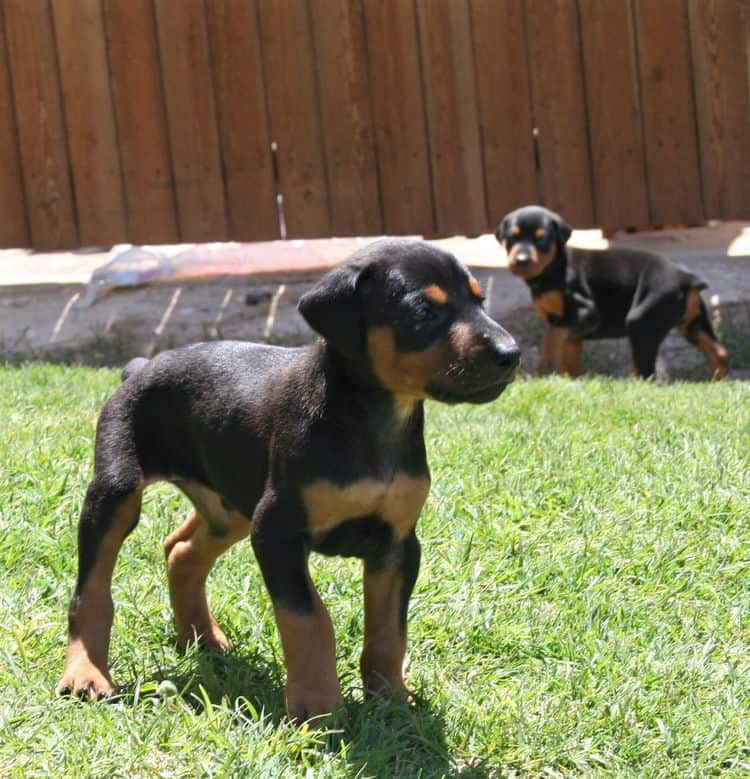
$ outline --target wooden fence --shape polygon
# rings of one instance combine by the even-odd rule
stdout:
[[[527,202],[544,202],[578,225],[624,226],[750,217],[750,0],[0,0],[0,245],[48,249],[116,243],[272,239],[280,236],[279,193],[288,237],[392,233],[475,234],[491,227],[505,211]]]

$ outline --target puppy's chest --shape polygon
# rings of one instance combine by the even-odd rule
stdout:
[[[565,302],[562,290],[551,289],[543,292],[533,297],[533,304],[539,316],[546,322],[554,322],[562,318],[565,313]]]
[[[302,496],[306,517],[307,530],[314,538],[321,539],[337,528],[352,524],[347,533],[354,532],[356,526],[368,532],[379,526],[395,540],[401,540],[409,534],[416,523],[430,487],[430,480],[427,474],[414,476],[402,471],[398,471],[387,480],[367,476],[343,485],[324,479],[318,479],[303,487]]]

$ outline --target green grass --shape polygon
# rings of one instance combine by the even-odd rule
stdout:
[[[0,370],[0,760],[0,776],[338,777],[445,776],[748,776],[750,766],[750,386],[739,382],[661,385],[624,380],[518,382],[498,402],[483,408],[429,406],[427,428],[434,487],[420,522],[424,561],[412,604],[407,677],[416,692],[416,709],[361,699],[357,670],[362,628],[360,568],[355,561],[314,560],[314,577],[330,610],[338,638],[339,669],[348,703],[349,723],[340,733],[293,727],[283,717],[283,667],[269,603],[249,543],[239,544],[220,560],[209,583],[214,610],[237,647],[227,656],[175,651],[160,541],[188,511],[185,501],[167,486],[149,489],[139,529],[127,540],[113,583],[116,613],[111,656],[113,674],[124,694],[116,703],[85,704],[52,695],[63,664],[66,606],[74,580],[77,513],[91,467],[93,431],[98,408],[118,382],[115,371],[32,366]]]

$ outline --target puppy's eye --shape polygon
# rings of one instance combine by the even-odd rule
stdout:
[[[434,307],[427,303],[423,303],[412,309],[411,316],[412,321],[419,324],[427,324],[437,319],[438,314]]]
[[[434,317],[434,315],[430,308],[426,306],[420,306],[412,311],[412,320],[419,322],[424,322],[429,320]]]

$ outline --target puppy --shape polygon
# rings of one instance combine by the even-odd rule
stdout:
[[[272,602],[287,669],[286,702],[290,716],[300,719],[330,712],[342,703],[331,620],[309,576],[309,553],[360,557],[364,562],[364,645],[360,666],[365,688],[403,690],[402,665],[405,652],[407,607],[419,568],[420,546],[414,529],[431,484],[423,437],[423,400],[431,398],[448,403],[486,403],[498,397],[515,375],[520,353],[512,337],[483,311],[480,285],[453,256],[419,241],[383,240],[367,246],[325,277],[300,299],[299,310],[321,339],[309,348],[285,348],[238,342],[203,343],[163,353],[151,360],[135,360],[125,368],[123,383],[103,408],[97,427],[94,474],[86,495],[79,524],[78,577],[69,610],[69,638],[66,667],[57,691],[95,698],[114,694],[108,667],[108,650],[113,614],[111,579],[120,546],[138,522],[143,487],[157,480],[173,482],[191,501],[195,510],[164,542],[170,595],[181,645],[196,637],[206,645],[226,650],[231,644],[207,605],[205,581],[217,557],[248,534]]]
[[[677,326],[684,337],[704,354],[714,379],[728,375],[728,352],[717,340],[700,293],[707,285],[700,278],[660,256],[644,251],[619,247],[605,250],[589,250],[565,247],[572,230],[558,214],[539,206],[527,206],[505,215],[496,232],[497,239],[507,249],[509,270],[528,284],[536,310],[546,325],[539,366],[539,373],[554,371],[574,376],[580,373],[583,339],[629,337],[635,372],[645,378],[654,375],[658,347],[672,328]]]

